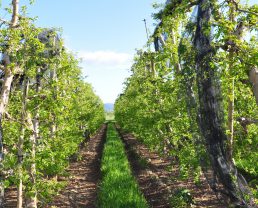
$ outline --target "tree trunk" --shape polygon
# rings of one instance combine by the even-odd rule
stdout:
[[[3,165],[4,155],[3,140],[3,136],[2,121],[4,112],[8,103],[9,95],[13,78],[14,75],[8,65],[11,64],[8,62],[6,63],[5,64],[5,74],[4,81],[3,85],[1,89],[0,111],[0,207],[4,207],[4,183],[3,185],[4,175],[3,171],[4,169]],[[17,25],[18,21],[19,4],[19,0],[12,0],[12,4],[13,8],[11,23],[10,28],[14,28]],[[6,57],[9,62],[9,58],[7,54]]]
[[[12,0],[13,11],[12,14],[11,27],[16,27],[18,23],[19,15],[18,17],[19,13],[19,0]]]
[[[229,137],[227,152],[228,161],[229,161],[233,162],[233,149],[234,131],[234,98],[235,94],[234,89],[234,75],[232,74],[233,66],[234,68],[233,59],[234,53],[231,49],[228,56],[229,58],[229,80],[230,80],[228,92],[228,127],[229,133],[228,137]],[[234,9],[235,9],[234,5],[231,4],[233,3],[229,3],[229,17],[230,21],[235,23],[235,18]],[[234,34],[234,30],[230,32],[232,33],[232,36]]]
[[[3,164],[4,156],[4,148],[3,143],[4,145],[3,136],[2,121],[5,110],[8,103],[9,96],[12,82],[14,76],[10,70],[11,69],[7,69],[5,72],[4,82],[2,87],[1,90],[0,112],[0,207],[3,207],[4,201],[4,183],[3,185],[4,177],[5,177],[4,174],[3,170],[4,170]]]
[[[213,171],[223,185],[227,196],[228,196],[231,202],[240,207],[248,207],[245,201],[242,190],[240,188],[237,171],[235,166],[226,160],[225,145],[227,137],[223,128],[223,122],[221,114],[223,113],[220,101],[221,92],[220,91],[219,83],[216,79],[216,69],[213,65],[212,61],[215,53],[211,45],[211,36],[209,31],[211,30],[212,1],[208,0],[200,0],[197,19],[197,27],[195,37],[195,46],[197,51],[196,58],[197,81],[200,107],[200,129],[202,134],[206,141],[207,150],[209,154]]]
[[[249,75],[249,79],[253,86],[253,91],[256,101],[257,106],[258,104],[258,69],[255,67],[254,67],[250,70]]]
[[[28,125],[29,129],[33,132],[30,136],[30,141],[32,146],[31,149],[31,161],[32,161],[29,172],[30,172],[30,180],[32,185],[31,189],[31,193],[29,197],[26,200],[26,208],[37,208],[37,197],[36,178],[36,141],[37,139],[33,123],[31,114],[29,112],[27,115]]]
[[[3,136],[2,138],[3,133],[2,126],[2,114],[0,114],[0,208],[3,207],[4,201],[4,182],[3,184],[4,179],[4,175],[3,171],[4,169],[3,165],[4,155],[3,140]]]
[[[36,179],[36,155],[37,141],[39,138],[39,102],[36,103],[35,111],[35,115],[33,120],[31,119],[31,115],[28,115],[28,120],[30,129],[34,132],[33,133],[30,137],[30,139],[32,146],[31,154],[32,162],[30,169],[31,182],[32,186],[32,190],[33,194],[30,198],[26,200],[27,202],[27,207],[30,208],[36,208],[37,206],[37,198]],[[39,95],[41,88],[41,70],[42,69],[38,68],[36,76],[36,95]]]
[[[232,161],[233,163],[233,148],[234,130],[234,79],[232,80],[231,87],[229,89],[229,94],[230,96],[228,98],[228,125],[229,133],[228,150],[228,154],[227,152],[228,157],[228,161]]]
[[[58,90],[56,85],[57,83],[58,78],[57,77],[56,69],[53,69],[50,74],[50,78],[54,84],[53,91],[54,91],[53,95],[53,99],[57,100],[57,90]],[[56,119],[56,115],[55,112],[52,112],[51,118],[52,118],[50,129],[50,136],[51,138],[55,138],[57,129]]]
[[[22,181],[23,173],[23,166],[22,168],[23,162],[23,158],[24,152],[23,148],[25,132],[26,122],[26,109],[27,101],[29,86],[29,80],[27,77],[24,82],[23,91],[22,105],[21,120],[22,124],[21,125],[21,130],[19,139],[18,144],[18,168],[17,166],[18,172],[19,182],[17,192],[17,208],[22,208],[23,200],[23,179]]]
[[[177,44],[176,36],[174,30],[174,29],[172,29],[171,32],[172,39],[172,43],[175,47]],[[177,75],[178,74],[181,72],[181,66],[179,62],[179,59],[174,65]]]
[[[39,101],[37,101],[35,109],[35,114],[33,122],[34,133],[36,138],[36,140],[38,140],[40,136],[39,135],[39,108],[40,104],[39,106]],[[41,76],[42,70],[39,68],[38,67],[36,78],[36,93],[38,96],[41,90],[41,78],[42,74]]]

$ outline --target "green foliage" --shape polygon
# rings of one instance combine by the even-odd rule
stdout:
[[[206,145],[200,133],[198,110],[201,105],[198,101],[198,86],[196,81],[199,76],[196,71],[196,62],[195,58],[197,52],[193,46],[196,28],[196,10],[190,5],[194,1],[173,1],[153,17],[161,20],[152,38],[159,38],[160,51],[151,52],[149,47],[144,53],[141,49],[136,54],[134,63],[131,69],[132,74],[125,83],[125,89],[115,103],[115,119],[123,128],[133,134],[152,149],[166,155],[178,158],[181,178],[193,177],[198,184],[200,173],[200,160],[209,160],[205,151]],[[212,14],[212,25],[206,25],[206,34],[211,36],[211,43],[213,47],[214,59],[209,63],[217,78],[214,84],[221,87],[222,96],[215,98],[222,102],[224,111],[220,112],[225,132],[229,135],[228,119],[229,111],[229,101],[234,101],[234,111],[233,115],[234,128],[233,157],[237,166],[257,178],[257,144],[258,127],[256,123],[246,125],[239,122],[239,118],[248,118],[254,121],[258,119],[258,107],[255,101],[252,85],[249,81],[249,73],[252,68],[257,67],[257,36],[253,36],[257,30],[257,14],[257,6],[244,6],[238,3],[239,8],[243,8],[246,12],[235,10],[235,5],[231,5],[230,1],[224,4],[220,4],[212,0],[213,7]],[[161,44],[161,36],[165,40],[165,44]],[[227,151],[227,140],[224,146]],[[204,163],[210,167],[210,162]]]
[[[113,123],[109,123],[108,127],[107,136],[107,140],[103,152],[101,169],[102,173],[102,180],[100,186],[98,202],[98,207],[110,207],[114,208],[127,207],[129,208],[142,207],[142,208],[147,207],[147,203],[145,199],[141,193],[140,194],[139,188],[135,179],[132,175],[130,168],[124,149],[123,143],[119,138],[117,133],[114,127]]]
[[[182,188],[181,189],[177,189],[172,195],[170,198],[170,206],[173,207],[182,208],[193,207],[191,206],[193,203],[193,197],[191,195],[190,190]]]
[[[49,179],[51,180],[44,180],[40,181],[37,185],[37,190],[39,190],[38,195],[38,196],[40,203],[39,205],[42,207],[46,206],[58,192],[62,190],[67,184],[67,182],[59,182],[54,179]]]
[[[61,35],[55,29],[37,28],[33,23],[34,20],[25,16],[26,8],[23,8],[23,13],[19,19],[19,27],[14,29],[4,26],[0,28],[0,52],[9,55],[11,64],[7,67],[11,67],[15,78],[12,84],[12,88],[6,115],[3,121],[3,129],[5,150],[4,171],[11,173],[5,181],[5,186],[18,185],[21,178],[25,188],[25,196],[30,196],[37,192],[41,203],[45,203],[49,201],[52,196],[64,185],[50,178],[54,176],[65,174],[65,170],[68,165],[69,159],[78,149],[79,144],[86,139],[84,135],[93,135],[105,120],[104,110],[104,106],[99,97],[95,95],[91,85],[87,83],[83,80],[79,62],[74,55],[66,50],[61,39]],[[36,167],[36,182],[31,181],[31,167],[34,163]],[[28,94],[24,94],[25,80],[28,80],[29,84]],[[17,156],[19,147],[22,153],[21,164]],[[37,129],[38,133],[35,146],[32,139]],[[48,37],[47,41],[43,41],[39,38],[44,34]],[[39,127],[34,127],[37,120]],[[35,150],[35,156],[31,153]],[[20,164],[22,168],[18,168]]]
[[[197,153],[195,149],[195,137],[197,128],[193,123],[194,118],[189,118],[188,105],[185,94],[186,89],[183,83],[185,78],[177,74],[176,67],[171,68],[167,66],[168,56],[171,52],[177,50],[173,45],[173,48],[165,49],[169,51],[164,58],[164,53],[157,53],[152,57],[145,54],[140,54],[132,69],[133,75],[127,80],[127,87],[124,94],[118,99],[115,105],[115,118],[123,128],[131,132],[135,135],[152,149],[154,149],[162,154],[179,157],[180,163],[181,175],[184,179],[194,170],[199,169],[199,165]],[[155,63],[155,74],[147,70],[145,64],[150,63],[150,57]],[[172,59],[177,61],[176,54]],[[192,73],[188,70],[188,74]]]

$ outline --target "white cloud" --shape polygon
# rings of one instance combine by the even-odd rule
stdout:
[[[86,76],[86,81],[92,84],[94,88],[97,95],[99,95],[104,102],[114,102],[116,98],[122,91],[123,86],[122,84],[125,80],[130,74],[129,70],[133,62],[133,55],[126,53],[121,53],[109,50],[102,50],[98,51],[82,51],[78,52],[78,58],[83,59],[81,64],[83,75]]]
[[[80,51],[78,54],[79,58],[81,58],[86,65],[95,66],[101,66],[107,68],[105,67],[119,68],[123,67],[129,68],[132,64],[133,57],[131,54],[125,53],[120,53],[112,51]]]

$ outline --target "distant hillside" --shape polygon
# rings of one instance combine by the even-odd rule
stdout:
[[[110,112],[114,110],[114,104],[112,103],[105,103],[104,106],[106,112]]]

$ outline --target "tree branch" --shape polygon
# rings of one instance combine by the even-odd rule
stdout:
[[[1,26],[3,24],[8,24],[8,25],[12,24],[8,21],[4,19],[0,18],[0,22],[2,22]]]
[[[237,119],[237,120],[243,128],[245,133],[247,134],[248,132],[247,126],[251,124],[257,124],[258,122],[258,120],[256,119],[248,118],[244,117],[240,117],[238,118]]]
[[[254,14],[252,15],[258,16],[258,14],[254,12],[242,9],[240,9],[238,3],[234,0],[228,0],[227,2],[229,3],[230,2],[234,4],[237,11],[247,13]]]
[[[254,12],[246,10],[241,9],[237,9],[237,11],[247,13],[249,13],[258,17],[258,14]]]
[[[11,116],[8,112],[4,112],[5,114],[5,118],[10,121],[13,121],[22,125],[24,125],[21,120],[15,119],[11,117]]]

